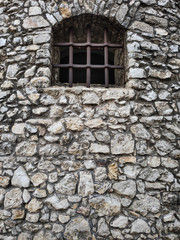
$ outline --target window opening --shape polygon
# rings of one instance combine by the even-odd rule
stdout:
[[[109,84],[115,84],[115,78],[116,70],[125,70],[123,65],[114,64],[115,52],[111,51],[111,49],[115,49],[123,48],[123,44],[113,43],[108,43],[108,33],[107,28],[104,28],[104,42],[91,42],[91,28],[88,24],[86,34],[86,42],[73,42],[73,36],[74,32],[72,26],[69,30],[69,42],[55,42],[54,46],[61,50],[60,58],[58,63],[53,64],[53,68],[60,69],[60,82],[65,83],[69,83],[69,86],[72,87],[74,83],[86,83],[87,88],[92,84],[105,84],[105,87],[109,87]]]

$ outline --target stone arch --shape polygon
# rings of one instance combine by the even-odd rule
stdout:
[[[104,29],[107,28],[108,32],[109,43],[117,43],[125,46],[122,48],[116,48],[118,49],[110,48],[109,51],[109,57],[112,53],[112,59],[109,58],[109,61],[112,61],[111,64],[126,66],[125,49],[126,44],[125,43],[125,37],[126,29],[122,26],[113,18],[110,19],[101,15],[98,15],[87,13],[63,19],[60,23],[55,24],[52,29],[53,29],[52,40],[52,46],[54,42],[69,42],[69,29],[73,28],[75,33],[73,39],[76,42],[82,42],[80,43],[86,42],[86,36],[87,26],[91,25],[91,38],[92,42],[100,43],[104,43]],[[123,70],[117,70],[110,69],[110,83],[120,86],[124,85],[125,78],[125,74]],[[66,80],[68,77],[68,69],[64,69],[60,70],[56,68],[57,69],[53,69],[53,82],[58,85],[59,80],[59,76],[66,76]],[[52,54],[54,63],[59,63],[61,57],[62,60],[63,51],[65,50],[60,51],[60,48],[56,47],[52,47]],[[92,70],[92,75],[94,76],[92,79],[92,84],[97,82],[99,78],[102,78],[101,82],[98,82],[99,84],[103,84],[103,76],[104,72],[102,68],[102,70]],[[69,56],[68,51],[66,51],[67,58],[68,60]],[[98,78],[98,72],[103,72]],[[76,71],[75,68],[74,72],[82,72],[83,70]],[[85,76],[81,78],[85,78]],[[67,48],[64,49],[68,50]]]

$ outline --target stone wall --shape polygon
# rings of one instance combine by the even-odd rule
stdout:
[[[179,170],[180,142],[179,114],[180,110],[180,52],[180,33],[179,28],[180,8],[178,0],[113,0],[109,1],[89,0],[60,1],[56,0],[21,1],[0,0],[0,121],[0,239],[13,240],[50,240],[63,239],[67,240],[136,239],[179,240],[180,231],[180,174]],[[125,88],[115,88],[93,87],[89,89],[81,86],[71,88],[60,86],[51,86],[52,72],[52,39],[53,30],[63,19],[87,13],[107,17],[110,21],[114,21],[126,29],[127,39],[127,61],[126,68],[127,80]]]

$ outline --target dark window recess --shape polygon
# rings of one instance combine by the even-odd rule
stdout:
[[[105,87],[109,87],[109,84],[114,86],[115,82],[115,78],[114,73],[115,69],[119,70],[123,70],[124,68],[123,66],[114,64],[114,52],[109,49],[114,49],[123,48],[122,44],[113,44],[108,42],[108,36],[107,29],[104,29],[104,43],[97,43],[91,42],[91,35],[90,26],[87,27],[87,41],[84,43],[77,43],[73,42],[73,30],[74,29],[70,28],[69,33],[69,42],[58,42],[54,43],[54,46],[60,48],[60,52],[61,52],[60,56],[59,63],[53,64],[53,68],[57,68],[60,69],[60,77],[59,81],[62,83],[69,83],[69,86],[72,87],[73,83],[86,83],[87,87],[90,87],[90,84],[105,84]]]

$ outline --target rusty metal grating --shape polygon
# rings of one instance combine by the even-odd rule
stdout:
[[[86,69],[86,83],[87,87],[90,87],[91,81],[91,70],[92,68],[97,69],[104,69],[105,79],[105,87],[108,88],[109,86],[109,69],[124,69],[124,66],[116,65],[112,65],[108,64],[108,48],[123,48],[123,45],[110,43],[108,41],[108,34],[107,29],[104,29],[104,43],[92,43],[91,40],[91,29],[89,25],[87,28],[87,41],[84,43],[77,43],[73,42],[73,30],[74,29],[70,28],[69,35],[69,42],[62,42],[54,43],[55,48],[56,47],[69,47],[69,64],[53,64],[53,68],[68,68],[69,70],[69,87],[73,87],[73,68]],[[95,49],[93,48],[103,48],[104,50],[104,64],[95,65],[91,64],[91,49]],[[73,49],[77,47],[80,48],[86,48],[86,64],[74,64],[73,61]]]

